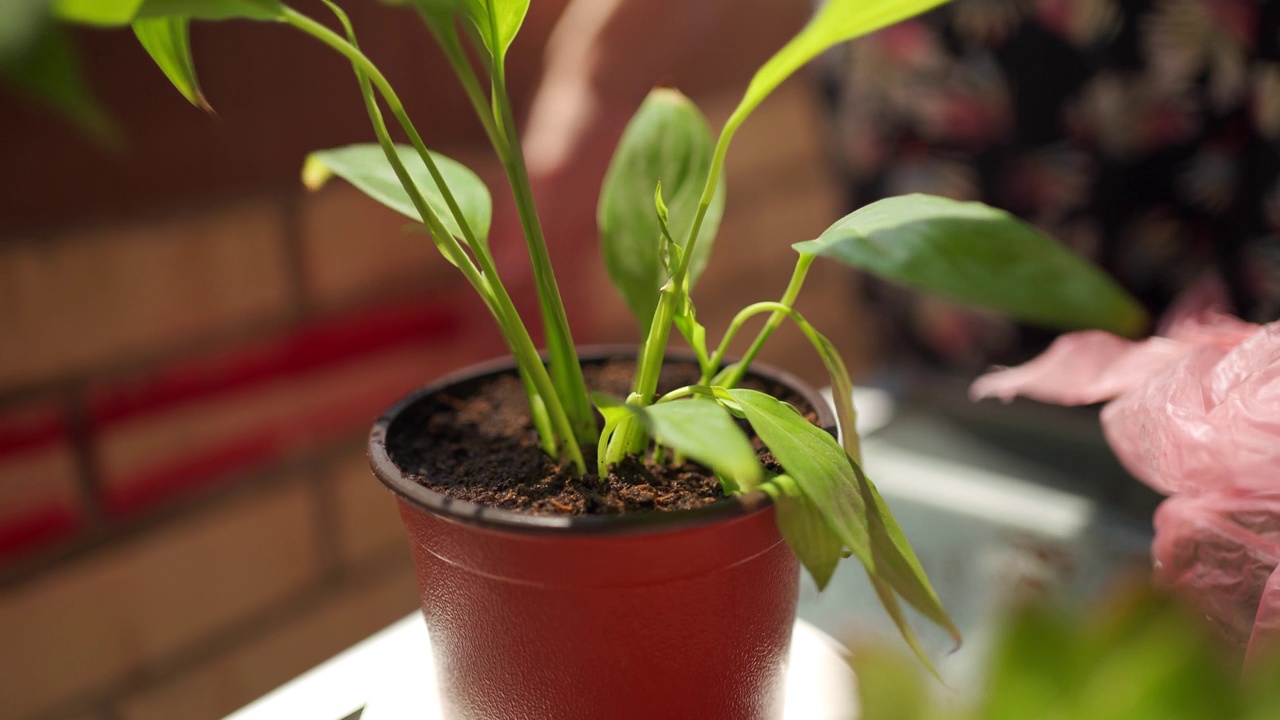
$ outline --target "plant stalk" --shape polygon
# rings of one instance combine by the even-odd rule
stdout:
[[[357,48],[332,31],[308,17],[287,7],[282,15],[286,22],[344,55],[378,90],[422,157],[463,232],[483,271],[479,274],[469,258],[423,198],[399,161],[398,154],[383,141],[389,141],[384,122],[379,139],[393,167],[399,164],[397,174],[429,229],[454,258],[465,259],[457,265],[480,294],[498,322],[518,363],[528,374],[558,431],[558,446],[579,472],[585,474],[586,465],[575,431],[556,392],[556,388],[513,304],[498,280],[487,252],[476,243],[473,231],[465,220],[394,90],[374,64]]]
[[[734,387],[738,384],[771,335],[782,323],[785,318],[781,311],[772,314],[742,358],[733,365],[721,371],[712,378],[704,376],[701,384],[712,384],[730,388]],[[793,307],[814,259],[813,255],[801,254],[780,303],[789,308]],[[709,364],[709,368],[719,368],[724,359],[732,336],[727,334],[716,351]],[[732,331],[736,333],[737,327],[731,326]]]

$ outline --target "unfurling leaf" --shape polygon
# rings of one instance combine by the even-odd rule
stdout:
[[[686,293],[682,297],[682,301],[673,316],[673,322],[681,334],[694,352],[698,361],[701,372],[708,375],[714,372],[714,368],[710,367],[710,359],[706,344],[706,328],[696,320],[696,310],[693,302]]]
[[[998,311],[1018,320],[1058,328],[1098,328],[1122,335],[1141,333],[1148,321],[1146,311],[1110,277],[1035,229],[1006,212],[975,202],[960,202],[928,195],[910,195],[890,198],[867,205],[836,222],[817,239],[793,245],[799,252],[830,257],[884,278],[958,302]]]
[[[196,74],[189,41],[189,20],[179,17],[157,17],[133,21],[133,28],[138,40],[164,74],[189,102],[207,111],[212,111],[200,89]]]
[[[709,126],[697,106],[675,90],[660,89],[652,91],[626,128],[604,180],[597,213],[604,260],[611,279],[642,328],[647,330],[658,302],[659,292],[669,274],[661,259],[665,240],[653,202],[653,189],[659,181],[668,211],[669,235],[683,244],[688,237],[715,149]],[[693,257],[689,258],[688,286],[691,290],[707,263],[723,209],[724,193],[721,182],[700,230]]]
[[[825,589],[842,555],[843,544],[838,536],[828,527],[817,508],[807,500],[793,479],[785,475],[780,475],[760,486],[772,499],[776,507],[778,527],[787,543],[813,578],[819,590]]]
[[[486,49],[495,62],[500,64],[504,60],[506,53],[517,34],[528,11],[530,0],[462,0],[461,4],[467,15],[476,28]],[[435,3],[440,5],[440,0]]]
[[[303,164],[303,183],[312,191],[323,185],[331,175],[336,175],[351,183],[371,198],[416,221],[421,221],[417,210],[380,146],[372,143],[354,145],[311,153]],[[487,237],[491,218],[491,197],[482,180],[463,165],[437,153],[431,155],[478,240],[483,243]],[[427,202],[455,238],[464,239],[461,229],[422,159],[411,146],[396,145],[397,153]]]

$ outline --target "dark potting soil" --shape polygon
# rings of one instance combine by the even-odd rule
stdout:
[[[541,451],[520,382],[513,374],[453,388],[410,408],[391,426],[386,444],[392,460],[410,479],[447,496],[488,506],[537,514],[605,514],[653,510],[676,510],[703,507],[725,496],[713,473],[695,463],[654,462],[652,457],[629,459],[612,468],[607,478],[577,475],[570,464],[559,464]],[[635,362],[614,360],[583,367],[588,387],[621,399],[628,394]],[[659,393],[698,382],[696,365],[668,362],[660,376]],[[750,376],[741,386],[767,392],[795,406],[814,420],[815,415],[804,398],[784,387]],[[583,448],[591,472],[595,470],[595,448]],[[772,457],[760,450],[766,464],[772,464]]]

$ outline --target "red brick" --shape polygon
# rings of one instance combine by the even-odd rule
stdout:
[[[231,474],[344,437],[362,436],[375,418],[393,401],[411,389],[475,358],[465,338],[445,342],[421,341],[274,380],[132,418],[106,427],[97,437],[108,505],[118,512],[134,512],[165,497],[203,483],[219,481]]]
[[[8,409],[0,417],[0,563],[34,547],[52,542],[75,531],[84,521],[77,490],[77,465],[58,401],[48,401]]]
[[[152,353],[256,321],[284,316],[288,303],[281,212],[272,204],[257,201],[210,213],[62,236],[39,242],[11,242],[0,247],[0,335],[5,338],[6,352],[0,353],[0,387],[39,382]]]
[[[369,466],[368,457],[362,447],[337,458],[327,470],[327,482],[332,493],[337,514],[335,531],[337,535],[340,559],[353,567],[369,557],[393,551],[403,551],[407,563],[408,544],[393,495],[375,478]]]
[[[234,622],[298,592],[318,574],[313,503],[305,484],[295,481],[227,502],[174,522],[153,533],[52,572],[0,595],[0,697],[5,698],[5,712],[18,717],[103,689],[112,682],[199,639],[211,637]]]

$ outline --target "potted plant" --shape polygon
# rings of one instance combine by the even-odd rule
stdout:
[[[532,197],[506,84],[505,55],[525,16],[530,0],[396,0],[419,16],[444,50],[507,174],[529,249],[547,348],[542,355],[498,276],[489,242],[490,198],[485,185],[465,167],[429,150],[390,84],[360,47],[348,18],[331,2],[338,30],[274,0],[63,0],[53,5],[64,20],[130,26],[178,90],[203,107],[188,38],[189,21],[239,19],[276,22],[317,40],[350,61],[378,142],[315,152],[304,162],[303,182],[314,189],[336,175],[416,221],[481,297],[509,345],[511,361],[446,379],[407,397],[376,424],[369,444],[375,473],[396,493],[415,553],[427,617],[451,714],[467,717],[765,717],[777,712],[800,562],[822,588],[843,555],[860,560],[886,609],[918,656],[928,663],[906,620],[902,602],[960,638],[889,509],[861,468],[850,377],[833,345],[793,308],[812,261],[825,256],[897,281],[1034,322],[1135,333],[1146,325],[1144,312],[1108,278],[1008,214],[982,205],[917,195],[879,201],[840,219],[818,238],[795,244],[798,260],[784,295],[743,309],[714,345],[697,317],[690,293],[708,259],[724,203],[723,164],[736,130],[780,83],[825,49],[933,7],[939,0],[831,0],[757,72],[739,105],[716,137],[695,105],[674,90],[655,89],[629,124],[612,163],[599,200],[602,241],[610,275],[645,330],[627,379],[606,393],[593,386],[571,335]],[[638,485],[693,492],[671,512],[574,515],[584,509],[552,499],[567,515],[521,513],[466,500],[523,473],[531,484],[568,483],[606,510]],[[814,394],[752,364],[773,331],[786,321],[797,325],[823,360],[835,391],[834,424]],[[489,434],[527,459],[495,470],[492,447],[467,444]],[[743,357],[728,359],[729,342],[757,315],[766,320]],[[691,358],[673,362],[667,351],[673,327],[690,344]],[[387,114],[411,142],[392,142]],[[450,435],[462,444],[442,455],[437,441]],[[500,428],[513,407],[520,418]],[[809,403],[809,418],[794,406]]]

